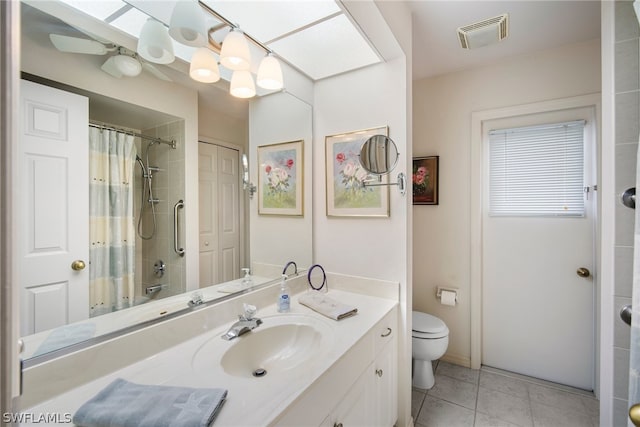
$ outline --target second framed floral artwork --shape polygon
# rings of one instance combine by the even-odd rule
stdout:
[[[387,126],[329,136],[326,137],[326,178],[327,216],[376,217],[389,217],[389,191],[387,186],[366,187],[362,184],[369,176],[360,164],[359,157],[361,146],[368,138],[374,135],[383,135],[388,136],[388,128]],[[387,182],[387,177],[383,176],[382,182]]]
[[[258,213],[262,215],[272,215],[303,216],[303,140],[262,146],[258,146],[258,162],[260,170],[258,176]]]
[[[428,157],[417,157],[413,158],[413,173],[412,177],[413,187],[413,205],[439,205],[439,156],[430,156]]]

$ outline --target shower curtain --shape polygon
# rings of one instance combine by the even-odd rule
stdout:
[[[134,170],[136,154],[136,149],[133,136],[114,131],[90,127],[89,137],[90,149],[89,169],[90,177],[90,317],[128,307],[134,300],[135,235],[133,203]]]

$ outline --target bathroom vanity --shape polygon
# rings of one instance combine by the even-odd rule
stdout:
[[[398,283],[329,274],[329,297],[359,309],[356,315],[335,322],[298,303],[298,297],[307,290],[306,280],[300,277],[290,281],[292,292],[292,305],[290,313],[278,313],[275,304],[278,287],[273,285],[166,321],[145,330],[85,349],[48,363],[47,372],[57,372],[49,381],[59,382],[58,392],[48,384],[49,395],[33,395],[44,366],[35,366],[25,371],[26,393],[22,412],[72,414],[85,402],[118,377],[135,383],[228,389],[227,399],[212,426],[244,425],[321,426],[348,425],[393,426],[397,418]],[[242,309],[242,303],[256,304],[262,324],[252,331],[230,341],[221,339]],[[104,375],[97,375],[95,356],[104,353],[125,355],[129,350],[139,354],[146,347],[149,353],[128,365],[124,356]],[[199,330],[189,332],[192,336],[161,351],[153,350],[162,336],[169,343],[178,341],[176,337],[188,325],[199,325]],[[254,376],[258,368],[266,370],[265,374]],[[138,349],[129,348],[134,338]]]

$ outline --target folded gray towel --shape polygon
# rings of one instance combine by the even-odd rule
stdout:
[[[339,320],[357,314],[357,308],[355,307],[338,302],[318,291],[309,291],[299,297],[298,301],[302,304],[325,316],[335,320]]]
[[[117,379],[108,386],[80,407],[73,417],[73,423],[79,426],[92,427],[168,427],[209,426],[214,420],[226,398],[227,390],[218,388],[212,389],[201,389],[185,387],[146,385],[135,384],[122,379]]]

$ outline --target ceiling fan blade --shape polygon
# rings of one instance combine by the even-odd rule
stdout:
[[[110,56],[101,67],[102,70],[107,73],[114,77],[118,78],[122,78],[123,76],[122,72],[119,70],[116,64],[114,56]]]
[[[171,82],[172,81],[167,75],[162,72],[156,67],[153,65],[143,61],[142,64],[143,69],[149,72],[155,76],[157,78],[162,80]]]
[[[72,37],[56,34],[49,34],[50,39],[55,47],[60,51],[65,52],[100,55],[104,55],[111,50],[101,43],[94,40],[82,39],[83,38]]]

